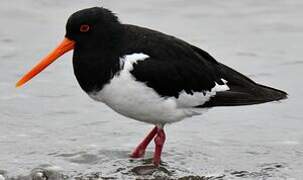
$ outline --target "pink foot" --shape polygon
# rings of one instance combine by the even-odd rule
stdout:
[[[135,149],[132,153],[131,156],[133,158],[138,158],[142,157],[145,153],[145,150],[148,145],[157,133],[158,129],[157,127],[154,127],[152,130],[145,138]]]
[[[153,160],[153,162],[155,166],[159,166],[161,159],[161,155],[163,147],[166,137],[163,129],[162,128],[158,128],[157,136],[156,136],[154,140],[155,144],[155,150]]]

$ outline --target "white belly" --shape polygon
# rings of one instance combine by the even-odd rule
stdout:
[[[216,93],[212,92],[208,92],[205,96],[203,93],[196,93],[192,95],[189,95],[185,93],[181,93],[178,99],[173,97],[169,98],[164,98],[160,96],[151,88],[144,83],[135,80],[130,72],[133,68],[132,64],[138,60],[144,60],[149,56],[142,54],[134,54],[132,55],[128,55],[123,58],[121,63],[124,63],[123,70],[112,79],[109,83],[105,85],[101,91],[89,93],[89,96],[95,100],[103,102],[117,112],[125,116],[141,121],[154,124],[163,124],[175,122],[194,115],[199,115],[203,110],[192,107],[205,103],[210,97]]]
[[[176,102],[172,99],[165,99],[160,97],[151,89],[143,85],[138,82],[133,81],[133,83],[125,84],[124,83],[123,88],[116,88],[115,83],[119,83],[120,79],[118,80],[114,80],[111,84],[107,86],[101,91],[94,95],[89,95],[94,99],[103,102],[117,112],[128,117],[141,121],[156,124],[162,124],[169,123],[181,120],[189,115],[185,110],[177,108]]]

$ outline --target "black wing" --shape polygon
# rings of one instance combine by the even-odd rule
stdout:
[[[224,84],[213,65],[213,63],[206,60],[202,57],[187,43],[174,37],[155,31],[135,26],[127,25],[128,30],[127,41],[126,39],[127,44],[125,45],[126,49],[122,54],[143,53],[149,56],[149,58],[143,61],[139,61],[133,65],[135,67],[131,72],[137,81],[145,82],[148,86],[152,88],[159,94],[164,97],[171,97],[173,96],[178,97],[179,93],[184,90],[186,93],[191,94],[195,92],[201,92],[210,91],[216,84]]]
[[[130,25],[126,25],[127,30],[126,43],[123,54],[138,53],[144,53],[150,57],[143,61],[138,61],[131,72],[138,81],[144,82],[162,96],[167,97],[177,97],[182,90],[191,95],[195,92],[202,92],[209,91],[214,87],[216,83],[220,85],[224,84],[222,79],[226,80],[230,90],[217,93],[211,100],[202,106],[206,107],[217,106],[242,105],[259,103],[282,99],[286,97],[286,93],[282,91],[256,84],[255,82],[234,70],[218,62],[210,55],[206,52],[179,39],[159,32],[148,29]]]

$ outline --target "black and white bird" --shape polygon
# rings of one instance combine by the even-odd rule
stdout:
[[[130,118],[155,125],[152,130],[130,155],[135,158],[142,157],[148,144],[153,138],[155,142],[155,149],[153,162],[157,167],[160,162],[161,153],[165,140],[164,125],[180,121],[186,118],[202,114],[204,109],[217,106],[232,106],[258,104],[287,98],[287,93],[277,89],[258,84],[240,73],[215,60],[211,55],[201,49],[175,37],[147,28],[121,23],[118,19],[110,10],[100,7],[94,7],[78,11],[71,15],[67,21],[65,38],[60,45],[17,82],[16,86],[20,86],[29,80],[66,52],[73,49],[73,61],[74,73],[81,87],[92,99],[104,103],[118,113]]]

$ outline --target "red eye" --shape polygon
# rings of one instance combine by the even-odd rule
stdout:
[[[90,30],[90,26],[85,24],[83,25],[81,25],[80,28],[80,32],[88,32]]]

